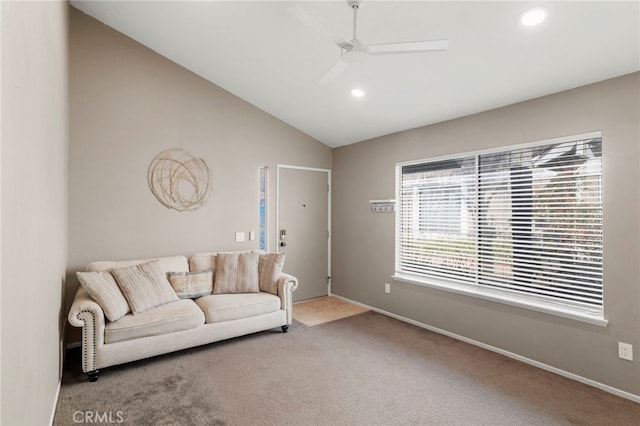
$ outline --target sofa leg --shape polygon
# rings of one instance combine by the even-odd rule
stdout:
[[[86,373],[88,377],[90,382],[94,382],[98,380],[98,378],[99,370],[95,369],[97,370],[93,370]]]
[[[289,327],[288,325],[285,325],[281,326],[281,328],[283,333],[287,333]]]

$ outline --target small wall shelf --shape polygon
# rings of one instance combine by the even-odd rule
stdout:
[[[370,200],[369,202],[371,206],[371,211],[375,213],[389,213],[395,211],[395,199],[387,199],[385,200]]]

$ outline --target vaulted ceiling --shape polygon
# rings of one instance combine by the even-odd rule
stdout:
[[[463,116],[576,87],[640,70],[640,3],[635,1],[622,2],[448,1],[363,1],[358,12],[358,38],[368,43],[446,39],[450,41],[448,50],[397,55],[368,56],[352,64],[332,81],[322,84],[318,83],[340,58],[340,48],[318,30],[299,19],[292,9],[300,6],[348,41],[352,39],[353,12],[345,0],[316,2],[298,1],[72,1],[72,5],[195,73],[322,142],[334,147]],[[543,6],[547,12],[547,19],[536,27],[524,27],[519,21],[521,13],[534,6]],[[350,94],[353,88],[364,90],[364,96],[358,99]]]

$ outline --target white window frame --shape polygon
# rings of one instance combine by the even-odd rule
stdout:
[[[604,314],[604,300],[602,311],[593,311],[547,300],[540,300],[462,282],[399,272],[399,252],[401,232],[401,209],[396,208],[395,274],[391,277],[396,281],[428,287],[518,307],[601,326],[607,326],[608,322]],[[593,138],[602,138],[602,131],[597,131],[557,138],[537,141],[487,150],[459,153],[452,155],[396,163],[396,199],[399,206],[401,202],[401,183],[403,166],[454,159],[462,157],[476,156],[502,152],[512,150]]]

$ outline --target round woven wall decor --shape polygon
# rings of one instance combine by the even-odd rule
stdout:
[[[152,161],[148,169],[148,183],[152,192],[159,202],[166,207],[180,211],[189,211],[197,209],[206,202],[210,191],[210,171],[204,160],[196,157],[181,148],[170,148],[159,153]]]

